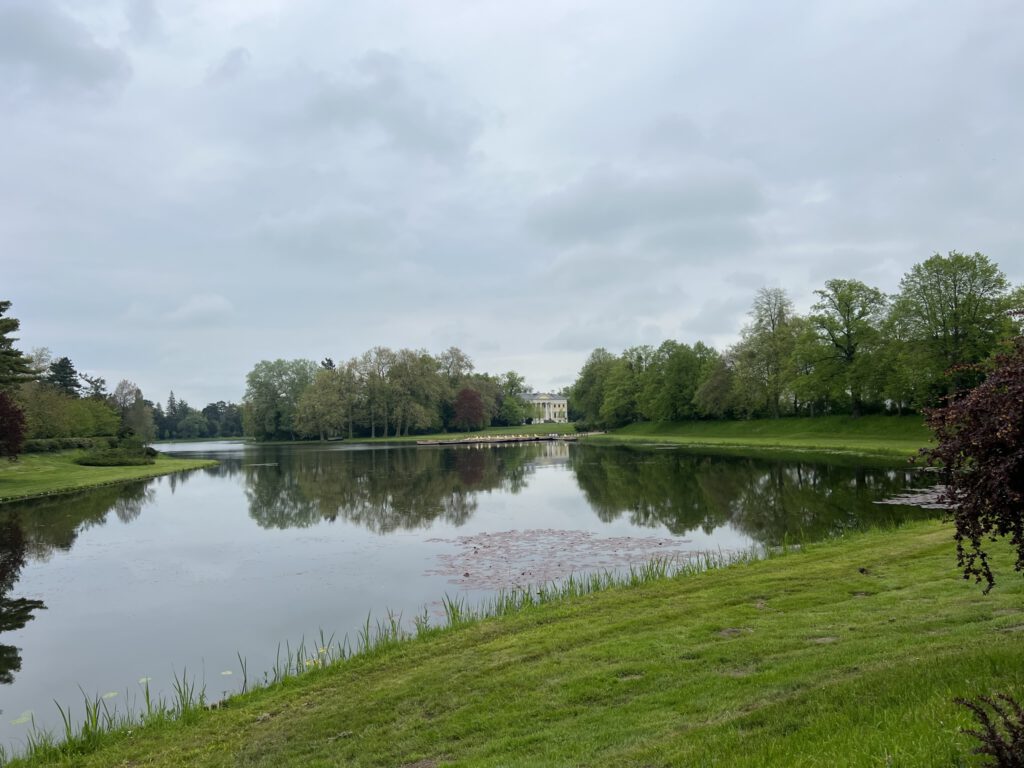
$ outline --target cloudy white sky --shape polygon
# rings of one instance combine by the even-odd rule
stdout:
[[[670,338],[726,345],[736,338],[754,293],[761,286],[783,286],[803,311],[826,278],[853,277],[893,292],[909,267],[939,250],[983,251],[1016,283],[1024,281],[1024,6],[1018,0],[777,2],[556,0],[397,2],[390,0],[0,0],[0,292],[22,323],[21,349],[44,346],[113,382],[128,376],[152,399],[164,400],[170,388],[193,404],[242,397],[245,373],[261,358],[348,358],[376,345],[466,350],[482,371],[518,370],[539,390],[568,385],[593,347],[613,349]]]

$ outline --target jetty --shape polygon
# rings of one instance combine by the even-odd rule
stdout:
[[[479,436],[445,439],[417,440],[415,445],[422,446],[475,445],[544,442],[574,442],[583,437],[600,434],[604,432],[587,432],[583,433],[551,434],[545,435],[499,435]]]

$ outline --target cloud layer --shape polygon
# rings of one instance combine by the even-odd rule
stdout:
[[[1024,109],[1015,95],[1024,76],[1024,9],[1014,2],[955,3],[645,3],[629,8],[610,2],[424,4],[265,0],[241,3],[8,0],[0,10],[0,239],[5,297],[13,300],[25,348],[44,345],[111,380],[134,378],[149,397],[164,399],[170,387],[193,403],[240,398],[246,371],[259,359],[279,357],[345,358],[375,345],[465,349],[485,371],[519,370],[538,389],[567,385],[592,347],[700,339],[720,345],[734,340],[759,286],[784,286],[803,310],[828,277],[856,277],[893,292],[906,269],[939,250],[982,250],[1017,282],[1024,281],[1020,211],[1024,202]]]

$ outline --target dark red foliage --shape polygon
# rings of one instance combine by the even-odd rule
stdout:
[[[26,429],[26,421],[23,413],[8,392],[0,391],[0,456],[6,456],[13,461],[21,450],[24,441]]]
[[[988,756],[992,760],[984,765],[994,768],[1024,768],[1024,707],[1016,700],[1006,694],[997,694],[993,696],[980,696],[975,702],[959,698],[953,700],[972,711],[980,727],[973,729],[962,729],[963,732],[976,738],[981,744],[972,750],[974,754]]]
[[[983,543],[1007,536],[1016,552],[1015,570],[1024,571],[1024,337],[1017,337],[1009,352],[997,356],[993,369],[981,384],[942,407],[926,412],[928,424],[934,430],[938,444],[936,448],[923,451],[930,464],[938,466],[942,480],[946,487],[942,500],[951,505],[955,521],[958,563],[963,569],[964,577],[986,582],[986,593],[995,583]]]
[[[484,425],[484,406],[480,393],[469,387],[464,387],[457,393],[454,403],[454,414],[453,423],[458,429],[467,430],[481,429]]]

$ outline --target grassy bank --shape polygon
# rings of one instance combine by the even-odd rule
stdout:
[[[168,474],[179,471],[215,465],[216,461],[180,459],[159,455],[153,465],[114,467],[80,466],[73,460],[82,455],[83,451],[65,451],[67,452],[21,455],[16,462],[0,461],[0,502],[5,502],[83,489]]]
[[[847,416],[828,416],[811,418],[760,419],[743,421],[660,423],[639,423],[588,440],[624,443],[670,443],[694,447],[772,451],[798,451],[829,452],[863,456],[896,457],[903,458],[911,456],[931,442],[931,434],[920,416],[867,416],[854,419]]]
[[[1005,546],[998,547],[1001,584],[988,596],[957,576],[949,527],[935,522],[857,535],[760,562],[580,596],[443,631],[435,631],[231,700],[219,710],[194,712],[183,722],[160,722],[100,737],[98,751],[65,759],[67,764],[86,766],[525,766],[782,766],[975,765],[971,739],[959,732],[972,718],[951,699],[999,691],[1024,695],[1024,580],[1011,569]]]

